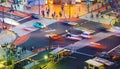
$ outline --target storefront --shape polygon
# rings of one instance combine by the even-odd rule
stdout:
[[[81,0],[53,0],[53,4],[76,4],[76,2],[81,2]]]

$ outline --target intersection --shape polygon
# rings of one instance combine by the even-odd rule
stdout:
[[[35,19],[30,16],[32,16],[31,13],[35,13],[38,14],[37,9],[38,7],[36,6],[30,7],[33,8],[33,9],[29,9],[29,11],[26,9],[25,8],[19,9],[21,7],[18,7],[11,15],[11,13],[7,11],[10,10],[9,4],[4,7],[2,6],[0,6],[0,8],[4,8],[4,17],[12,19],[18,22],[21,25],[9,27],[12,25],[5,23],[2,24],[4,25],[8,24],[7,25],[9,31],[3,30],[0,34],[0,44],[8,43],[12,43],[9,41],[11,41],[17,45],[16,47],[20,47],[21,49],[26,48],[27,51],[29,51],[26,55],[22,53],[21,59],[16,59],[19,60],[21,61],[17,63],[16,63],[14,69],[22,69],[26,66],[27,67],[29,67],[29,63],[27,63],[31,60],[39,60],[44,58],[42,57],[48,53],[48,50],[46,50],[50,47],[51,48],[50,51],[59,47],[61,47],[72,51],[72,53],[70,57],[64,58],[61,60],[57,62],[51,67],[50,63],[48,63],[48,65],[41,64],[41,66],[39,66],[44,68],[42,69],[85,69],[84,67],[88,65],[84,63],[86,60],[91,59],[97,55],[98,55],[98,52],[109,52],[116,47],[119,47],[120,43],[120,38],[119,34],[117,34],[109,32],[102,32],[98,30],[99,27],[103,25],[114,27],[114,25],[111,26],[111,20],[115,19],[117,17],[105,15],[110,12],[106,12],[107,10],[106,8],[101,6],[101,7],[100,9],[96,9],[98,4],[92,5],[90,11],[93,10],[93,18],[91,18],[91,13],[90,13],[85,10],[87,10],[84,2],[79,5],[71,6],[71,10],[69,9],[70,5],[66,6],[63,14],[63,12],[62,13],[62,17],[59,16],[59,12],[61,11],[60,6],[58,5],[52,5],[48,8],[50,8],[50,10],[54,10],[50,12],[50,15],[55,11],[57,13],[58,17],[53,18],[50,16],[41,17],[43,16],[41,14],[40,19]],[[54,41],[49,39],[45,37],[45,35],[53,33],[58,34],[61,36],[65,34],[67,32],[64,30],[70,30],[70,34],[71,33],[78,35],[80,34],[80,32],[75,30],[74,27],[75,26],[67,26],[61,23],[67,20],[70,20],[74,22],[78,23],[78,26],[81,26],[87,29],[95,31],[92,35],[95,37],[92,39],[83,39],[79,41],[77,40],[70,40],[66,38],[65,38],[61,41]],[[103,50],[96,49],[90,48],[90,43],[92,42],[96,42],[101,44],[107,47],[107,49]],[[33,26],[34,22],[39,22],[43,23],[48,27],[44,29],[40,29],[36,28]],[[95,17],[99,10],[102,9],[103,14],[105,11],[104,18],[98,17],[100,18]],[[120,62],[112,67],[108,67],[108,69],[112,69],[114,68],[119,69],[120,67],[119,68]],[[2,13],[3,13],[2,9],[0,9],[0,18],[2,18]],[[46,6],[41,6],[41,9],[45,10],[47,6],[45,5]],[[83,7],[83,11],[76,10],[76,9]],[[68,12],[72,10],[75,10],[78,12]],[[59,7],[60,8],[54,9],[57,7]],[[32,11],[34,9],[37,11]],[[34,51],[30,50],[33,49],[34,49]],[[33,57],[29,57],[29,55],[31,56]],[[20,6],[23,7],[23,5]],[[67,14],[64,15],[64,14],[65,13]],[[16,39],[19,38],[18,40]],[[20,67],[18,66],[21,65]],[[35,56],[34,54],[35,52]],[[33,68],[34,69],[34,65]]]

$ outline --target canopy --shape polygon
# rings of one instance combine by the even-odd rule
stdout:
[[[88,59],[90,60],[85,61],[86,63],[94,66],[97,67],[99,67],[105,65],[92,59]]]
[[[49,53],[55,55],[59,52],[65,49],[63,48],[57,48],[55,49]]]

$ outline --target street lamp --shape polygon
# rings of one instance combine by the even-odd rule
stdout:
[[[0,5],[2,9],[2,23],[4,23],[4,7],[1,5],[3,4]],[[3,27],[3,24],[2,25]]]
[[[39,17],[40,15],[40,0],[37,1],[39,1],[38,6],[39,10],[38,8]]]
[[[71,5],[69,3],[69,19],[71,16]]]

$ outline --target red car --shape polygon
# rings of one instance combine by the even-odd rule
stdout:
[[[89,47],[99,49],[105,50],[107,47],[95,42],[91,42]]]
[[[61,35],[56,34],[52,34],[54,33],[46,35],[46,37],[52,40],[63,40],[63,37],[59,36]]]

